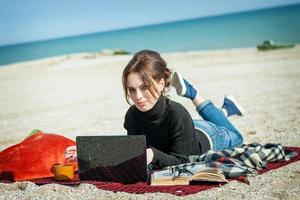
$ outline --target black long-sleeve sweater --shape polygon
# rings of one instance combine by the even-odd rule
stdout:
[[[127,135],[146,135],[147,146],[153,150],[154,156],[152,164],[158,168],[185,163],[189,161],[188,156],[195,154],[201,154],[201,145],[199,141],[199,137],[195,133],[194,125],[190,115],[186,109],[181,105],[162,96],[158,100],[158,101],[151,110],[144,112],[139,111],[134,105],[129,108],[125,117],[124,127],[127,131]]]

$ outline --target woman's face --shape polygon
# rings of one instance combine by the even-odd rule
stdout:
[[[130,73],[127,77],[127,88],[129,96],[132,100],[133,101],[135,106],[142,112],[144,112],[148,111],[153,108],[153,107],[156,103],[160,95],[160,94],[164,87],[164,82],[163,78],[160,82],[153,81],[155,89],[156,87],[158,91],[158,92],[153,88],[151,88],[147,87],[138,73]],[[150,91],[154,91],[152,93],[148,90],[153,89]],[[151,86],[149,87],[154,87],[152,86]]]

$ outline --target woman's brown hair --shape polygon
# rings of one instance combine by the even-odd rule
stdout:
[[[156,92],[158,92],[156,87],[154,87],[153,80],[158,82],[163,78],[165,83],[165,87],[163,91],[162,90],[162,94],[165,94],[166,90],[166,88],[169,88],[170,84],[171,75],[171,71],[167,66],[166,62],[161,58],[160,54],[154,51],[150,50],[143,50],[134,54],[133,58],[131,59],[123,71],[122,78],[123,89],[125,94],[126,101],[129,103],[129,99],[127,83],[127,78],[130,73],[138,73],[142,79],[145,85],[146,85],[149,89],[152,85]],[[152,90],[150,88],[149,90],[153,96],[155,96]]]

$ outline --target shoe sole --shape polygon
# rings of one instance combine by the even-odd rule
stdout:
[[[177,94],[182,95],[184,95],[186,93],[186,89],[184,81],[181,75],[176,72],[174,72],[172,77],[172,81],[171,84],[176,90]]]
[[[243,116],[245,115],[245,112],[243,108],[241,108],[243,107],[239,105],[233,96],[227,96],[226,94],[225,98],[226,98],[233,102],[240,112],[242,117]]]

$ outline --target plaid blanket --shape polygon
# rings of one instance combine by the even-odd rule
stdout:
[[[295,152],[285,150],[281,144],[273,144],[269,143],[264,145],[254,143],[252,144],[244,145],[241,147],[231,149],[227,149],[222,151],[216,151],[210,150],[202,155],[196,155],[190,156],[190,163],[167,167],[174,176],[178,176],[182,173],[186,173],[187,171],[192,172],[196,171],[202,167],[211,167],[220,169],[224,174],[226,178],[237,178],[242,176],[255,175],[259,169],[265,168],[268,162],[288,161],[289,160],[298,154]]]

